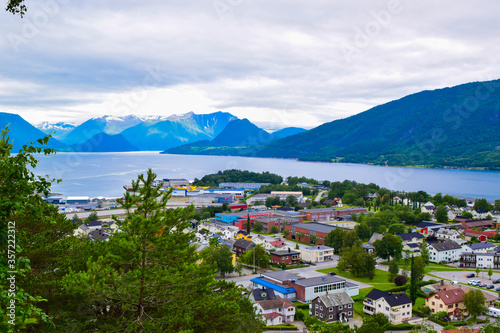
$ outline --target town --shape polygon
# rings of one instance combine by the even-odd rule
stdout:
[[[439,194],[431,196],[424,192],[407,193],[390,191],[372,184],[366,185],[348,181],[333,183],[290,177],[278,183],[262,182],[220,182],[217,187],[181,179],[164,179],[153,184],[171,195],[169,203],[173,207],[196,206],[195,215],[185,233],[195,234],[194,246],[201,260],[212,261],[217,265],[220,278],[240,285],[269,330],[294,330],[314,332],[328,326],[352,328],[369,324],[381,331],[423,329],[439,332],[451,332],[462,327],[474,332],[500,315],[500,234],[497,227],[500,222],[500,200],[490,203],[483,199],[467,200]],[[119,201],[101,198],[69,197],[65,201],[60,198],[45,197],[48,202],[58,205],[61,212],[78,225],[74,232],[77,237],[88,237],[95,241],[106,241],[120,230],[119,221],[125,213],[120,207]]]

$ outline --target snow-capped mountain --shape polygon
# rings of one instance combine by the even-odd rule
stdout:
[[[55,123],[46,121],[35,125],[36,128],[40,130],[46,134],[51,134],[54,138],[59,139],[63,138],[71,131],[76,128],[77,125],[73,123],[57,122]]]

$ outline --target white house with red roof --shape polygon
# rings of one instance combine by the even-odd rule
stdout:
[[[291,301],[285,298],[276,298],[278,299],[265,300],[253,303],[257,313],[261,315],[266,323],[266,326],[277,325],[284,323],[293,322],[295,314],[295,306],[291,302]]]

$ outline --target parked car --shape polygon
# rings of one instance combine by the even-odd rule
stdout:
[[[487,289],[494,289],[494,285],[489,285],[488,284]]]
[[[467,278],[471,278],[475,277],[475,274],[471,273],[466,276]]]
[[[482,283],[481,284],[480,282],[479,287],[485,288],[488,286],[486,284]]]
[[[476,280],[472,280],[468,281],[468,284],[471,285],[478,286],[480,283],[480,281]]]
[[[498,287],[494,290],[499,291],[500,291],[500,287]]]
[[[497,280],[493,280],[492,283],[495,284],[500,283],[500,279],[495,279]]]

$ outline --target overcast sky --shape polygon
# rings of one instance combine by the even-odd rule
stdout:
[[[249,120],[265,128],[293,126],[310,127],[358,113],[377,105],[423,90],[440,88],[468,82],[500,78],[500,1],[493,0],[476,3],[464,0],[412,1],[255,0],[161,1],[99,0],[27,0],[28,13],[23,19],[6,12],[0,13],[0,112],[18,113],[32,124],[47,120],[80,123],[91,117],[106,115],[168,115],[190,112],[209,113],[221,110]]]

